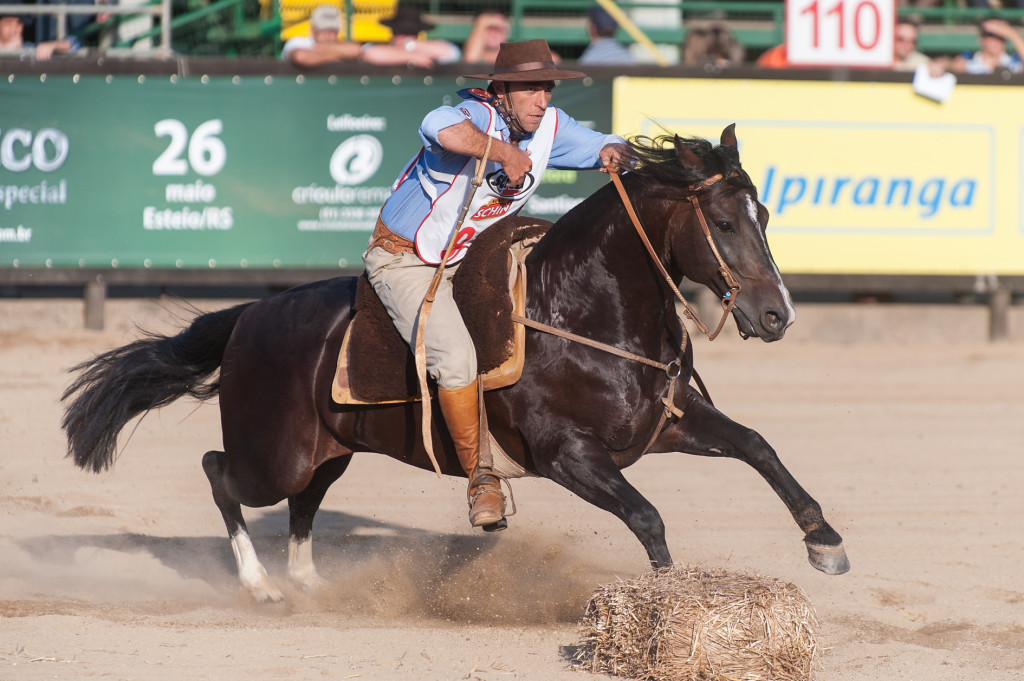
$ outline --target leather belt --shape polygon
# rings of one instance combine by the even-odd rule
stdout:
[[[415,247],[414,242],[395,233],[385,225],[380,217],[378,217],[367,251],[379,246],[387,252],[391,254],[397,254],[405,252],[415,252]]]

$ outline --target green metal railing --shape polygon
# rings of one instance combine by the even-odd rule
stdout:
[[[639,26],[654,43],[680,44],[690,22],[718,21],[727,25],[742,44],[755,52],[784,42],[785,6],[781,0],[718,1],[706,0],[681,0],[670,4],[648,1],[623,0],[617,4],[624,10],[643,9],[677,11],[683,26]],[[978,19],[996,14],[1019,26],[1024,16],[1024,9],[980,9],[959,7],[955,0],[946,0],[943,6],[927,8],[903,6],[897,8],[898,14],[916,17],[922,25],[919,48],[932,54],[951,53],[977,48],[977,33],[974,27]],[[511,24],[511,39],[543,38],[553,45],[585,46],[588,41],[584,20],[587,9],[594,4],[593,0],[510,0],[508,4]],[[468,35],[472,21],[458,21],[439,26],[430,35],[462,43]],[[427,0],[418,4],[425,12],[438,16],[453,16],[446,3],[439,0]],[[621,29],[616,37],[622,42],[628,44],[634,41]]]
[[[271,17],[261,16],[260,0],[174,0],[173,17],[170,21],[172,50],[178,53],[216,56],[273,55],[279,53],[281,22],[275,0]],[[681,0],[667,4],[650,0],[623,0],[617,4],[624,10],[661,10],[673,13],[673,20],[654,26],[639,26],[654,43],[680,45],[689,26],[710,21],[724,22],[748,51],[748,56],[783,42],[785,4],[780,0],[741,0],[737,1]],[[506,5],[511,22],[511,39],[544,38],[556,49],[563,48],[567,57],[588,43],[584,17],[593,0],[507,0]],[[996,14],[1019,26],[1024,17],[1024,9],[991,10],[959,7],[956,0],[944,0],[943,6],[926,8],[908,6],[898,7],[899,14],[917,17],[922,26],[919,48],[928,54],[950,54],[978,48],[976,20]],[[429,36],[464,43],[470,31],[477,4],[439,0],[401,0],[442,21]],[[160,26],[115,43],[116,48],[130,48],[139,41],[160,36]],[[104,28],[102,24],[92,24],[79,34],[79,38],[88,38]],[[627,44],[634,41],[624,30],[619,30],[618,39]]]

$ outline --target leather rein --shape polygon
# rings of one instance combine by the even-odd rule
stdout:
[[[708,327],[699,319],[696,312],[685,299],[673,281],[653,248],[625,190],[618,174],[613,172],[611,177],[633,224],[659,271],[684,308],[684,315],[696,325],[699,331],[713,341],[720,333],[729,315],[735,306],[737,298],[742,288],[723,259],[715,243],[699,203],[699,193],[708,189],[723,179],[723,174],[716,174],[706,179],[687,197],[693,208],[706,240],[719,264],[719,271],[729,289],[722,295],[723,314],[714,332],[710,332]]]

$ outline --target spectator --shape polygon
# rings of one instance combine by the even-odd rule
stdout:
[[[40,14],[33,17],[33,21],[28,24],[25,31],[29,36],[33,36],[35,44],[41,44],[57,41],[59,20],[55,14]],[[68,13],[64,19],[65,37],[78,34],[95,21],[99,21],[99,15]],[[98,0],[21,0],[22,4],[34,4],[38,6],[52,6],[60,4],[79,5],[107,4]]]
[[[710,64],[719,67],[742,64],[745,53],[745,48],[734,36],[728,28],[720,24],[714,24],[707,28],[694,28],[688,31],[681,48],[681,62],[686,65],[702,66]]]
[[[314,8],[309,17],[310,35],[296,36],[288,40],[283,47],[281,57],[300,67],[313,67],[333,62],[359,59],[361,47],[358,43],[338,40],[339,32],[341,28],[341,15],[336,5],[324,4]]]
[[[500,9],[493,7],[484,7],[475,17],[473,26],[465,43],[463,53],[463,62],[475,64],[494,64],[498,52],[502,43],[507,41],[510,33],[510,24],[508,19]]]
[[[918,66],[929,63],[930,59],[925,55],[917,50],[919,27],[915,20],[906,16],[899,16],[896,21],[894,40],[894,55],[893,70],[900,71],[915,71]]]
[[[48,60],[56,53],[73,53],[78,46],[76,41],[70,39],[46,41],[35,44],[25,42],[23,37],[24,25],[20,17],[16,16],[1,16],[0,21],[0,53],[7,52],[21,52],[34,48],[34,58],[41,61]]]
[[[1006,69],[1014,73],[1021,73],[1024,69],[1021,58],[1024,53],[1024,38],[1005,20],[994,17],[988,17],[979,21],[979,50],[973,53],[966,52],[952,59],[948,66],[949,70],[957,73],[978,74],[992,74],[998,69]],[[1013,44],[1016,54],[1008,54],[1006,44],[1007,40]]]
[[[579,63],[596,64],[631,64],[636,62],[628,49],[616,41],[614,36],[618,28],[618,23],[607,11],[596,5],[588,9],[587,30],[590,43],[578,59]]]
[[[399,5],[394,17],[379,22],[392,30],[392,40],[388,43],[376,43],[364,45],[362,55],[363,62],[381,65],[401,64],[429,68],[437,64],[445,64],[457,62],[461,59],[461,51],[458,46],[446,40],[421,39],[419,34],[434,29],[436,25],[423,20],[417,7]]]

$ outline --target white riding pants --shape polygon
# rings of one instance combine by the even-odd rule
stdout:
[[[474,345],[453,298],[451,278],[459,267],[455,264],[446,268],[429,315],[424,332],[427,371],[442,389],[460,389],[477,379],[477,361]],[[415,337],[421,305],[437,267],[424,263],[415,253],[407,252],[392,254],[378,246],[364,253],[363,258],[369,280],[389,314],[401,336],[411,348],[415,348]]]

